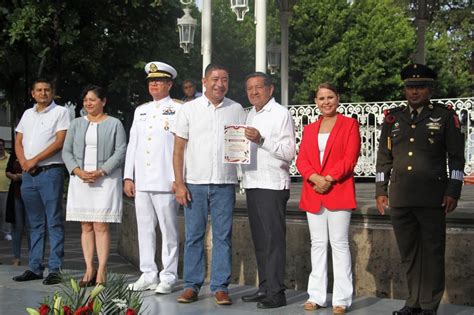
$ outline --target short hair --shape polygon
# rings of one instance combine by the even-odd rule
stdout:
[[[36,84],[40,83],[44,83],[50,85],[51,89],[54,90],[54,86],[53,85],[52,80],[43,77],[39,77],[34,80],[31,86],[31,88],[32,92],[35,88]]]
[[[325,82],[318,85],[315,91],[315,96],[316,96],[318,91],[323,88],[328,89],[332,91],[338,96],[339,96],[339,94],[335,86],[332,84],[328,82]]]
[[[83,90],[81,94],[81,99],[84,99],[88,92],[93,92],[99,99],[103,100],[106,98],[106,94],[105,90],[101,87],[96,85],[87,85]]]
[[[211,62],[205,69],[205,77],[207,77],[212,71],[217,70],[223,70],[227,72],[227,74],[229,74],[229,70],[225,66],[217,64],[212,64]]]
[[[189,79],[185,79],[185,81],[184,79],[182,83],[183,87],[186,83],[191,83],[195,88],[196,84],[193,80]]]
[[[261,77],[264,78],[264,84],[265,86],[269,86],[273,85],[273,83],[271,77],[267,74],[263,72],[257,71],[258,72],[254,72],[246,76],[245,81],[246,82],[251,78],[257,77]]]

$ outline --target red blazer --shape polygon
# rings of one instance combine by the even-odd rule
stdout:
[[[353,171],[358,159],[360,151],[360,139],[359,126],[356,120],[337,113],[337,119],[328,139],[324,154],[322,165],[321,166],[318,142],[318,135],[322,119],[319,120],[305,127],[303,133],[296,162],[297,167],[304,180],[301,197],[299,205],[300,209],[313,213],[318,213],[322,205],[330,210],[345,209],[354,209],[357,207],[355,195],[355,187]],[[320,194],[313,190],[312,185],[307,179],[314,173],[324,176],[329,175],[333,177],[336,181],[328,192],[324,194]]]

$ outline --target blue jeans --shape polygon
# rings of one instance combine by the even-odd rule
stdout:
[[[43,260],[45,245],[45,234],[47,230],[49,238],[50,250],[48,265],[49,272],[58,272],[62,266],[64,255],[64,223],[62,211],[62,203],[64,180],[64,169],[60,167],[47,169],[34,177],[27,173],[23,173],[21,192],[26,210],[27,225],[29,229],[30,248],[29,251],[29,269],[38,275],[42,275],[44,269]]]
[[[15,259],[21,259],[21,248],[23,236],[23,232],[27,231],[28,247],[29,250],[29,240],[26,223],[25,213],[25,209],[24,204],[22,199],[15,197],[14,203],[15,213],[15,223],[11,224],[12,244],[13,255]]]
[[[185,289],[190,288],[198,292],[204,282],[205,276],[204,247],[204,240],[208,219],[209,211],[211,215],[212,233],[212,257],[211,278],[210,287],[212,292],[221,291],[228,292],[227,288],[230,282],[232,266],[232,251],[231,244],[233,211],[235,203],[235,184],[186,184],[193,200],[184,208],[185,222],[184,272]]]

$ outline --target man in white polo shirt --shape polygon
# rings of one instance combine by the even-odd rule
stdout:
[[[231,253],[232,216],[235,202],[235,186],[237,182],[236,165],[223,163],[224,125],[242,124],[245,120],[245,113],[241,105],[225,97],[228,90],[229,75],[227,69],[221,66],[210,64],[205,71],[205,76],[202,81],[205,88],[204,95],[184,104],[177,116],[174,128],[175,138],[175,145],[173,159],[173,164],[175,176],[175,193],[177,202],[184,206],[185,224],[184,268],[184,292],[177,298],[178,302],[185,303],[195,302],[198,298],[198,293],[205,279],[204,246],[204,240],[209,212],[212,218],[212,264],[210,288],[214,294],[216,303],[220,305],[233,304],[228,294],[232,266]]]
[[[66,108],[57,105],[54,101],[54,90],[51,82],[45,79],[38,79],[33,83],[31,94],[36,103],[34,107],[25,111],[16,129],[15,152],[23,170],[21,192],[26,210],[26,217],[29,230],[30,243],[29,256],[29,268],[21,275],[13,277],[13,281],[25,281],[42,279],[44,270],[43,259],[46,230],[49,237],[50,251],[48,265],[49,273],[42,283],[46,285],[60,283],[59,273],[64,257],[64,222],[62,212],[62,201],[64,181],[64,165],[61,156],[61,152],[66,133],[70,122],[70,117]]]
[[[179,238],[177,222],[178,205],[172,192],[174,177],[172,166],[172,160],[174,141],[174,137],[170,129],[182,104],[170,98],[169,93],[177,73],[173,67],[163,62],[149,62],[145,67],[147,77],[148,91],[153,100],[137,107],[135,111],[128,144],[124,172],[124,191],[128,197],[135,197],[141,275],[135,283],[129,285],[129,289],[134,291],[155,290],[155,293],[166,294],[171,293],[178,278],[177,271],[178,264]],[[158,282],[158,269],[155,262],[156,242],[156,226],[159,222],[162,239],[161,254],[163,269],[159,274],[159,285]]]
[[[257,302],[257,308],[274,308],[286,305],[284,277],[285,273],[286,243],[286,222],[285,217],[290,185],[289,167],[296,154],[294,124],[291,115],[288,110],[276,102],[272,95],[274,87],[269,76],[261,72],[256,72],[247,76],[246,81],[247,96],[253,107],[247,116],[245,136],[251,141],[251,164],[242,166],[243,176],[243,182],[246,193],[249,222],[257,261],[259,280],[259,288],[257,292],[241,297],[246,302]]]

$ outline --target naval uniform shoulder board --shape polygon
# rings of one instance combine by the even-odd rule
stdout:
[[[181,100],[174,98],[172,98],[173,101],[180,104],[184,104],[185,103]]]
[[[385,122],[392,124],[395,122],[395,116],[392,114],[405,110],[406,107],[405,106],[401,106],[399,107],[389,108],[384,110],[383,112],[385,117]]]

